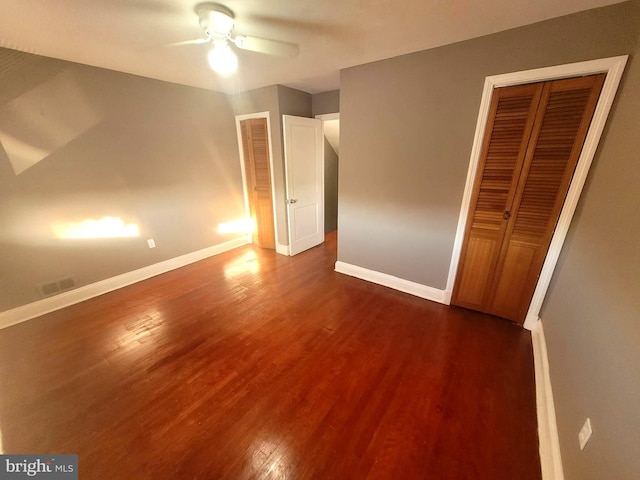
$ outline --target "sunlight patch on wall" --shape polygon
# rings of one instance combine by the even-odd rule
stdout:
[[[141,236],[137,225],[132,223],[126,224],[120,217],[111,217],[107,216],[100,219],[87,219],[77,223],[67,222],[55,222],[50,225],[52,231],[55,237],[61,239],[87,239],[106,238],[137,237]]]
[[[248,234],[254,232],[256,228],[255,220],[251,218],[244,218],[236,220],[219,224],[217,230],[219,234],[225,234],[244,233]]]
[[[245,254],[241,257],[225,265],[224,270],[225,278],[229,280],[244,274],[255,274],[259,272],[260,266],[255,252],[251,251]]]
[[[0,142],[7,154],[15,174],[18,175],[58,150],[87,131],[101,120],[102,114],[96,110],[94,105],[84,96],[82,86],[71,71],[66,71],[41,84],[9,102],[0,108]]]

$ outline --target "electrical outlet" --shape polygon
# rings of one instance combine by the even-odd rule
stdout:
[[[579,442],[581,451],[582,449],[583,451],[592,434],[592,428],[590,418],[587,418],[578,435]]]
[[[156,246],[154,239],[148,239],[147,241],[149,248],[155,248]]]

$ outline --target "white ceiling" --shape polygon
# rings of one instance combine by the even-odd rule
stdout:
[[[194,10],[197,0],[0,0],[0,46],[188,85],[231,93],[276,84],[281,84],[313,93],[339,88],[339,69],[426,49],[600,6],[617,3],[621,0],[257,0],[222,0],[236,15],[235,33],[276,39],[300,44],[301,54],[295,59],[276,58],[249,52],[239,52],[240,69],[232,78],[218,78],[207,66],[205,44],[168,48],[166,44],[203,37]]]

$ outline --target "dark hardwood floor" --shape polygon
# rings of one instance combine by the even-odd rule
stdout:
[[[79,453],[79,479],[236,479],[259,478],[306,479],[540,479],[532,349],[530,333],[506,321],[454,307],[447,307],[333,272],[337,239],[329,235],[326,244],[291,258],[247,246],[0,331],[0,428],[4,453]]]

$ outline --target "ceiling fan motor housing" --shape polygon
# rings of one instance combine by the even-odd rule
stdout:
[[[234,27],[234,15],[232,11],[223,5],[207,2],[198,5],[195,12],[198,14],[200,26],[203,28],[207,37],[220,38],[228,38]]]

